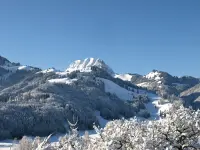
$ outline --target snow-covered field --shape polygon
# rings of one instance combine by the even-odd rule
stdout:
[[[1,141],[0,144],[0,150],[12,150],[13,145],[14,145],[12,140],[4,140],[6,141]]]
[[[75,81],[77,81],[77,79],[76,79],[62,78],[60,79],[52,79],[48,81],[51,83],[60,83],[67,84],[71,84]]]
[[[147,104],[146,105],[147,110],[151,113],[151,118],[154,119],[159,119],[160,112],[162,112],[166,111],[170,109],[172,105],[171,103],[159,104],[159,102],[161,99],[161,97],[160,97],[155,94],[148,93],[148,97],[152,98],[151,99],[151,100],[152,101]]]
[[[131,81],[132,77],[132,75],[128,74],[117,74],[113,77],[118,78],[125,81]]]
[[[123,100],[132,100],[133,96],[133,95],[137,94],[124,88],[109,80],[102,78],[97,78],[100,80],[103,82],[104,82],[105,87],[105,91],[109,93],[114,94],[119,98]]]

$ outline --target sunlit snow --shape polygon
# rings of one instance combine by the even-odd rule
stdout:
[[[131,81],[132,77],[132,75],[128,74],[117,74],[113,77],[118,78],[125,81]]]

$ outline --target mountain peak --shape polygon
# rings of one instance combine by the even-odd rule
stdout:
[[[4,57],[0,56],[0,65],[3,66],[1,65],[11,64],[11,62],[7,59]]]
[[[161,72],[157,70],[153,70],[153,71],[144,76],[146,78],[152,80],[159,80],[163,77],[161,77]]]
[[[83,60],[77,60],[75,61],[71,64],[70,65],[67,69],[66,71],[69,72],[76,71],[78,70],[82,72],[89,72],[91,71],[91,67],[95,66],[102,69],[106,71],[110,74],[114,74],[113,70],[102,60],[98,58],[97,59],[93,58],[87,58]]]

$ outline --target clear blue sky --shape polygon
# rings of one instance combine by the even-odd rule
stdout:
[[[101,58],[117,72],[122,73],[127,72],[145,74],[149,72],[153,69],[163,70],[171,73],[174,75],[191,75],[200,77],[200,0],[134,0],[5,0],[0,2],[0,54],[13,61],[44,68],[53,67],[60,69],[64,69],[74,60],[89,57]]]

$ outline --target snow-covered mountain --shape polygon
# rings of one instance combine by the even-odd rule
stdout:
[[[1,56],[0,57],[0,79],[2,82],[5,81],[8,82],[6,83],[10,82],[12,85],[12,81],[11,81],[13,78],[9,81],[9,76],[10,77],[14,77],[15,78],[14,76],[20,72],[22,73],[23,71],[23,73],[26,72],[34,72],[39,70],[41,69],[25,65],[21,65],[20,63],[13,63],[11,62],[7,59]],[[0,87],[1,89],[1,84]]]
[[[77,125],[80,130],[92,129],[93,123],[100,124],[99,118],[96,114],[97,110],[100,116],[106,119],[118,119],[122,117],[129,118],[136,115],[147,118],[151,116],[144,104],[149,100],[147,95],[148,91],[139,88],[131,83],[114,77],[115,73],[103,60],[92,58],[76,61],[69,66],[65,71],[60,71],[54,68],[44,70],[33,68],[35,67],[21,65],[16,63],[12,63],[2,57],[0,68],[0,118],[1,122],[0,131],[0,139],[19,137],[23,135],[43,136],[55,132],[65,132],[69,129],[68,120],[72,122],[75,115],[80,119]],[[3,78],[4,76],[7,75],[5,80]]]
[[[194,86],[185,91],[180,94],[181,97],[184,102],[185,105],[190,106],[191,106],[195,109],[199,109],[200,107],[200,84],[198,84]]]
[[[30,71],[35,69],[39,69],[37,68],[25,65],[21,65],[20,63],[12,63],[7,59],[1,56],[0,57],[0,67],[8,71],[12,72],[16,72],[18,70],[23,70]]]
[[[11,62],[5,58],[0,57],[0,120],[2,124],[0,126],[0,139],[15,137],[19,137],[25,134],[28,135],[43,136],[55,132],[66,132],[69,128],[68,121],[74,122],[73,121],[75,115],[79,120],[77,125],[80,130],[92,129],[93,123],[100,124],[99,120],[99,116],[107,120],[118,119],[122,117],[128,118],[137,116],[154,119],[158,117],[158,109],[161,110],[162,105],[158,104],[160,97],[154,93],[158,92],[162,97],[162,92],[171,93],[178,93],[184,91],[173,87],[180,87],[180,85],[188,85],[183,88],[187,89],[200,82],[198,79],[190,77],[181,77],[183,78],[174,77],[165,72],[158,71],[154,71],[144,76],[136,74],[116,74],[102,59],[87,58],[83,60],[76,60],[64,71],[60,71],[54,68],[43,70],[33,67]],[[97,117],[96,112],[100,112]],[[166,104],[165,107],[170,105]]]
[[[163,77],[162,78],[162,73],[158,71],[153,71],[144,76],[146,78],[150,80],[161,81],[161,80]]]
[[[114,74],[114,71],[102,60],[98,58],[99,59],[91,58],[87,58],[83,60],[77,60],[75,61],[71,64],[70,65],[67,69],[66,71],[68,72],[77,71],[77,70],[81,72],[90,72],[92,67],[94,67],[94,66],[102,69],[106,71],[111,74]]]
[[[172,95],[174,95],[178,97],[180,94],[182,92],[194,86],[200,82],[199,78],[195,78],[190,76],[185,76],[181,77],[173,76],[166,72],[155,70],[153,70],[153,71],[144,76],[140,75],[133,75],[131,81],[134,85],[135,84],[140,87],[147,88],[148,90],[152,90],[155,91],[161,96],[165,98],[169,98]]]

